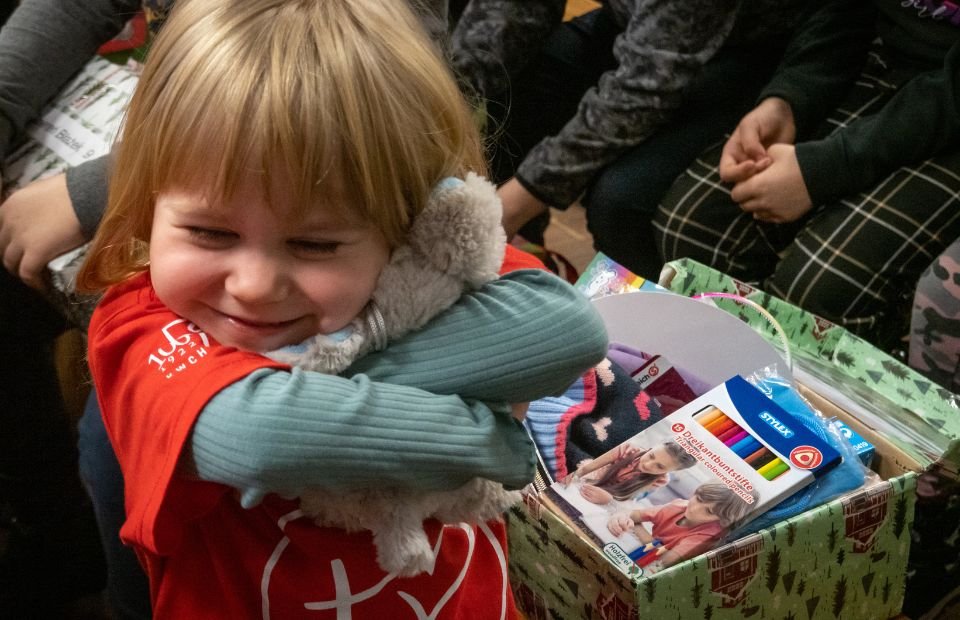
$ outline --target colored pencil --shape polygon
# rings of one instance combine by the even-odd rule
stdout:
[[[731,438],[743,431],[739,426],[735,424],[732,428],[728,430],[718,437],[719,440],[724,443]]]
[[[741,440],[749,436],[747,431],[741,429],[739,433],[736,434],[729,439],[723,442],[725,445],[729,447],[735,444]]]
[[[765,478],[770,479],[766,476],[779,465],[784,463],[779,458],[775,458],[766,464],[761,467],[757,470],[759,474]]]
[[[706,430],[718,439],[736,455],[742,459],[767,480],[772,480],[789,470],[789,466],[763,445],[754,437],[716,407],[709,407],[694,416],[695,420]]]
[[[744,458],[755,452],[758,448],[762,447],[759,441],[749,434],[743,439],[732,446],[731,449],[738,457]]]
[[[715,436],[719,434],[718,429],[725,426],[727,427],[734,422],[727,417],[727,416],[721,413],[721,415],[705,426],[706,430]]]
[[[789,470],[789,465],[783,461],[779,461],[779,462],[775,467],[763,474],[766,479],[771,481],[775,479],[785,472]]]
[[[718,425],[714,425],[709,429],[711,433],[715,436],[719,437],[724,433],[732,428],[737,427],[736,423],[732,420],[727,417],[722,423]]]
[[[745,462],[752,465],[756,470],[757,466],[754,464],[768,454],[773,454],[768,450],[762,446],[755,451],[744,458]]]
[[[720,410],[714,407],[712,407],[707,410],[695,416],[694,419],[702,426],[706,427],[712,422],[718,419],[719,417],[724,415]]]
[[[769,450],[770,449],[763,448],[763,453],[758,457],[750,462],[750,465],[756,470],[758,470],[775,459],[777,459],[776,454]]]

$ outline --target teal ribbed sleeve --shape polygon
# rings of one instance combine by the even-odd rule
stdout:
[[[518,488],[533,478],[533,448],[523,428],[509,416],[507,407],[479,402],[523,402],[561,391],[606,354],[607,337],[601,321],[586,299],[567,284],[545,272],[528,270],[511,273],[465,297],[423,329],[356,363],[342,378],[304,371],[259,370],[215,396],[198,418],[192,438],[192,456],[199,477],[243,489],[248,504],[265,491],[295,494],[306,486],[358,487],[390,484],[428,490],[454,488],[479,475]]]

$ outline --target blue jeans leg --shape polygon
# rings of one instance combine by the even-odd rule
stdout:
[[[108,439],[95,393],[91,393],[83,415],[78,425],[80,473],[92,500],[107,562],[107,590],[108,600],[115,618],[122,620],[151,618],[151,611],[148,580],[133,550],[120,542],[119,531],[125,520],[124,491],[122,474],[113,448]]]

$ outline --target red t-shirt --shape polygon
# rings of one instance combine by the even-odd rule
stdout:
[[[395,578],[378,568],[370,533],[317,527],[299,515],[297,502],[270,495],[256,508],[243,510],[230,487],[187,479],[174,472],[195,420],[208,400],[225,387],[259,368],[287,368],[262,356],[222,346],[166,308],[156,297],[146,273],[111,289],[95,311],[89,330],[89,360],[106,427],[124,474],[127,518],[120,537],[135,548],[149,575],[155,618],[195,619],[206,618],[372,618],[513,618],[516,614],[507,579],[505,527],[501,522],[472,527],[425,522],[429,537],[440,547],[434,572],[410,578]]]
[[[663,546],[676,553],[683,559],[691,558],[709,549],[720,541],[725,529],[719,522],[712,522],[690,527],[681,526],[676,523],[686,512],[687,500],[675,500],[656,508],[644,510],[644,519],[653,523],[652,533],[653,537],[660,540]]]
[[[522,269],[540,269],[548,272],[548,269],[540,259],[511,245],[507,244],[504,260],[501,266],[500,273],[502,274]]]

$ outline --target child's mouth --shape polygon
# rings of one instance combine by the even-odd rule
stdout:
[[[295,323],[299,319],[292,319],[281,321],[263,321],[245,318],[221,312],[221,316],[238,327],[260,331],[271,331],[283,329]]]

